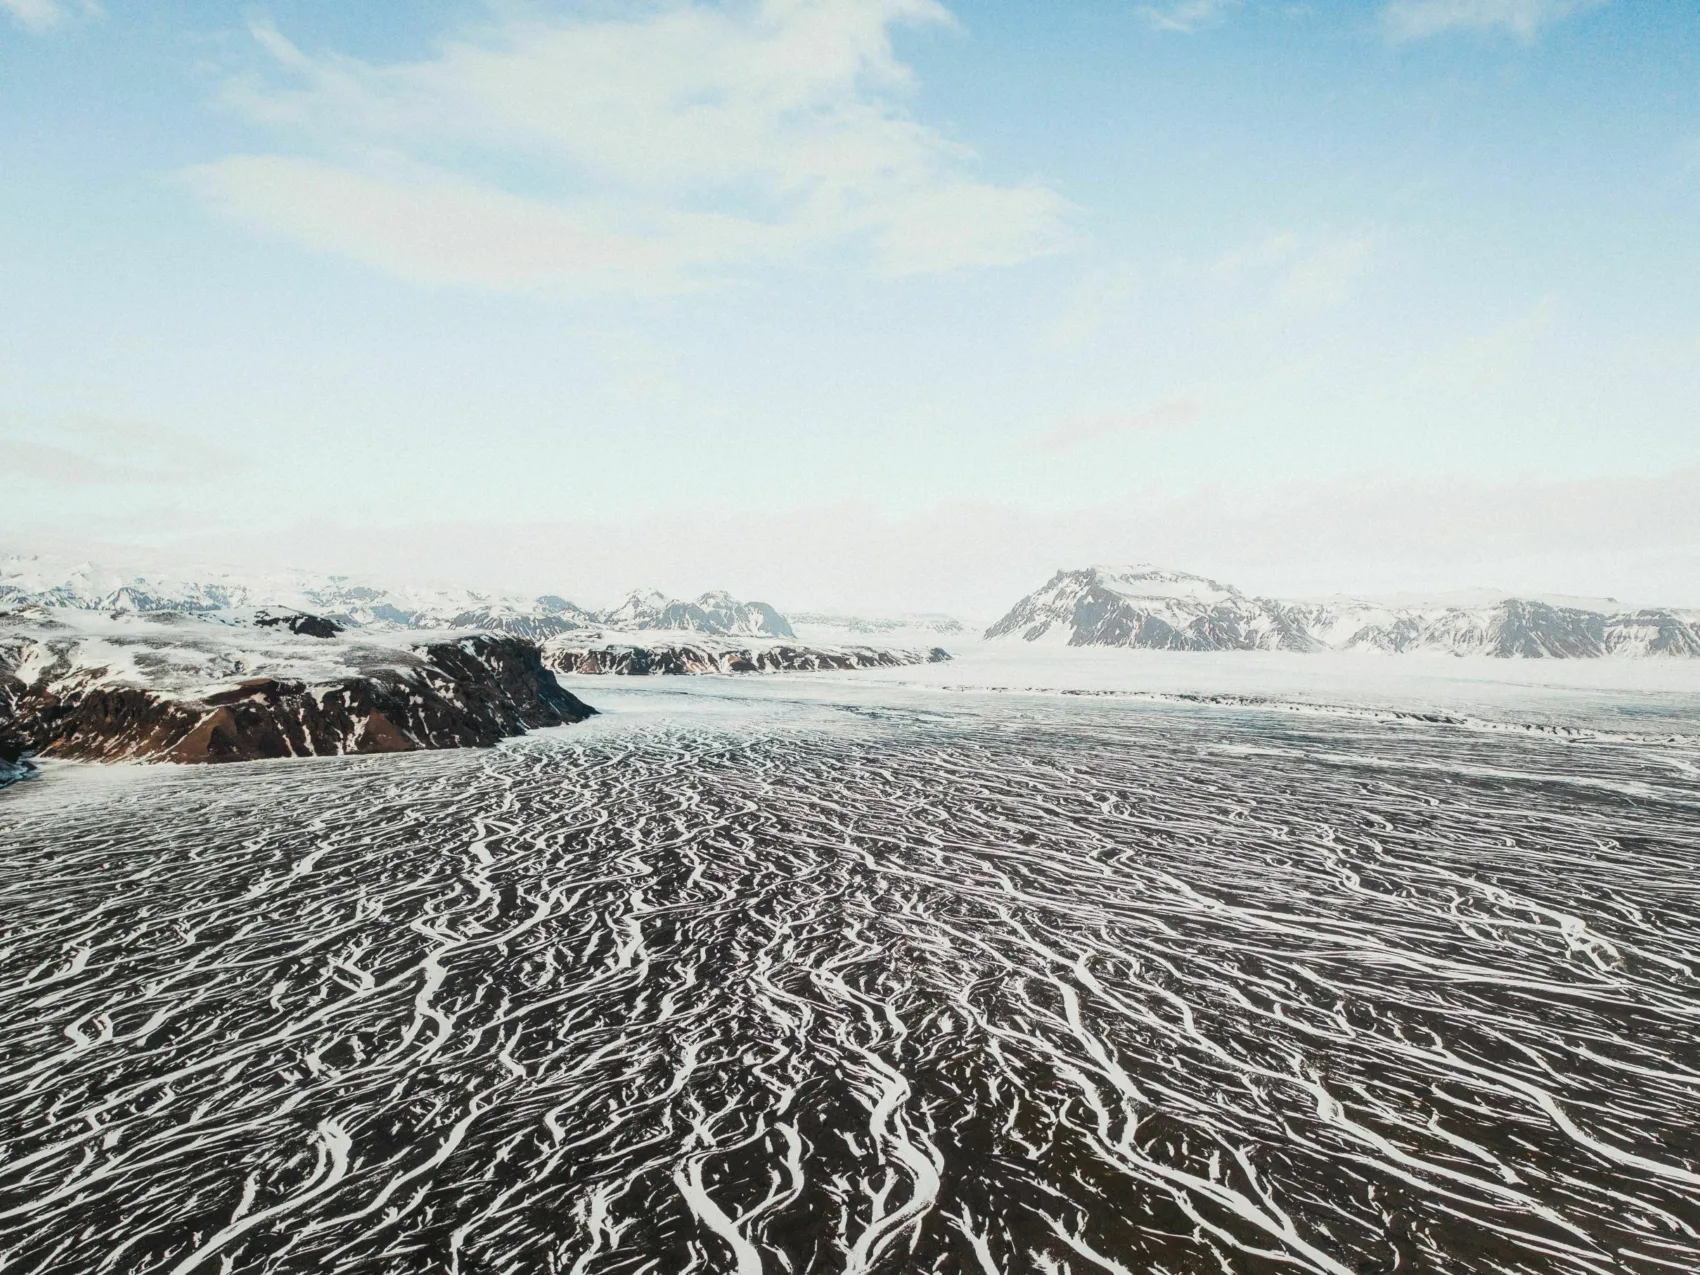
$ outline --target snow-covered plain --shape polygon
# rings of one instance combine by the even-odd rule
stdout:
[[[1420,653],[1398,655],[1358,652],[1188,652],[971,642],[951,645],[951,663],[900,670],[873,670],[847,675],[864,680],[887,680],[913,687],[1111,693],[1151,696],[1224,696],[1310,706],[1334,705],[1412,713],[1472,714],[1498,721],[1700,733],[1700,660],[1526,660]]]
[[[994,693],[1014,707],[1026,699],[1097,697],[1156,703],[1209,701],[1263,712],[1315,714],[1337,709],[1348,715],[1436,715],[1473,720],[1482,726],[1700,737],[1700,662],[1681,660],[1511,660],[1491,657],[1351,652],[1297,653],[1272,651],[1182,652],[969,640],[946,642],[951,661],[893,668],[860,669],[819,676],[791,674],[779,685],[741,679],[708,678],[698,687],[668,687],[666,692],[794,702],[815,698],[832,703],[848,697],[918,706],[982,692]],[[599,705],[635,692],[622,684],[595,687]],[[562,679],[584,694],[588,679]]]

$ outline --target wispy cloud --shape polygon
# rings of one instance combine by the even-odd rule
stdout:
[[[1548,294],[1509,319],[1468,335],[1443,353],[1433,364],[1433,374],[1468,392],[1483,393],[1498,390],[1526,364],[1539,345],[1551,337],[1561,315],[1561,307],[1557,295]]]
[[[1313,246],[1296,260],[1288,271],[1281,288],[1281,297],[1288,304],[1300,307],[1333,308],[1348,301],[1358,280],[1371,264],[1374,247],[1373,239],[1366,233],[1333,238]]]
[[[1330,309],[1349,302],[1358,281],[1373,263],[1377,238],[1367,230],[1350,233],[1302,235],[1291,232],[1274,233],[1235,247],[1211,262],[1207,272],[1216,279],[1228,282],[1261,278],[1267,279],[1276,299],[1284,306],[1301,309]]]
[[[179,431],[156,426],[96,419],[77,419],[42,422],[0,419],[0,442],[7,458],[4,475],[13,479],[72,487],[128,485],[159,486],[200,483],[234,475],[248,468],[248,461],[233,451]]]
[[[1049,452],[1067,451],[1088,443],[1131,433],[1188,427],[1199,423],[1205,416],[1204,406],[1195,399],[1182,397],[1168,400],[1143,410],[1119,413],[1090,413],[1075,415],[1056,422],[1034,442],[1038,450]]]
[[[215,208],[251,226],[415,280],[499,289],[672,289],[748,266],[841,258],[893,276],[1012,264],[1069,246],[1068,201],[1041,184],[997,184],[977,176],[973,151],[904,111],[899,100],[913,76],[891,49],[890,30],[900,24],[949,24],[951,15],[932,0],[769,0],[753,5],[678,4],[625,17],[555,22],[516,18],[417,63],[381,66],[338,55],[310,56],[268,26],[254,30],[271,63],[267,76],[230,85],[229,103],[294,140],[291,152],[236,155],[192,169],[187,177]]]
[[[1693,181],[1700,178],[1700,134],[1682,139],[1675,148],[1676,170],[1679,179],[1686,181]]]
[[[1242,0],[1172,0],[1168,3],[1141,5],[1139,11],[1154,30],[1189,33],[1218,20],[1227,12],[1240,4]]]
[[[1140,282],[1138,274],[1129,263],[1123,261],[1106,265],[1100,262],[1089,262],[1061,310],[1039,329],[1037,343],[1040,348],[1055,351],[1077,350],[1096,340],[1110,322],[1129,308],[1138,291]]]
[[[1453,31],[1504,31],[1524,40],[1532,40],[1541,28],[1577,12],[1598,6],[1606,0],[1392,0],[1382,11],[1390,36],[1399,41],[1419,39]]]
[[[70,5],[57,0],[0,0],[0,9],[25,29],[33,33],[42,34],[62,25],[75,13],[85,16],[100,16],[103,10],[92,0],[78,0]]]

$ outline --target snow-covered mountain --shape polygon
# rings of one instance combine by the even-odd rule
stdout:
[[[1345,598],[1289,602],[1248,596],[1231,587],[1202,577],[1143,565],[1062,571],[1019,603],[984,636],[1060,643],[1186,650],[1249,650],[1425,652],[1531,658],[1582,658],[1608,656],[1700,656],[1700,612],[1618,608],[1611,600],[1549,599],[1482,596],[1433,599],[1381,599]]]
[[[1660,609],[1608,610],[1537,599],[1507,598],[1464,604],[1432,602],[1394,603],[1352,599],[1296,605],[1292,609],[1327,647],[1346,650],[1371,650],[1395,653],[1422,651],[1528,658],[1592,658],[1611,655],[1700,657],[1700,615]]]
[[[1234,588],[1199,576],[1140,565],[1124,567],[1099,566],[1057,573],[1044,586],[1023,598],[985,633],[986,639],[1016,637],[1029,642],[1046,641],[1078,646],[1099,645],[1194,651],[1229,650],[1316,650],[1322,647],[1298,618],[1280,603],[1249,597]]]
[[[657,591],[632,591],[619,606],[601,614],[598,619],[604,627],[621,631],[661,630],[687,630],[714,634],[795,637],[789,621],[767,602],[740,602],[724,591],[708,591],[694,601],[672,599]]]
[[[31,557],[0,557],[0,609],[46,606],[117,613],[222,612],[266,607],[321,616],[344,628],[396,630],[478,629],[540,641],[565,633],[589,629],[659,629],[782,637],[794,636],[787,619],[767,603],[738,601],[723,591],[705,593],[694,601],[671,599],[657,592],[634,592],[620,606],[604,612],[587,609],[556,595],[529,597],[461,589],[385,588],[338,575],[320,576],[292,573],[255,577],[213,574],[194,579],[124,574],[85,563],[67,564]]]

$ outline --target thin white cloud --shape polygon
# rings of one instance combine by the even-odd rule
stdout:
[[[1383,17],[1391,37],[1399,41],[1419,39],[1454,31],[1504,31],[1524,40],[1532,40],[1541,28],[1575,13],[1602,4],[1605,0],[1392,0],[1383,10]]]
[[[1539,346],[1551,338],[1562,313],[1558,296],[1549,293],[1510,319],[1469,335],[1441,354],[1432,364],[1432,374],[1444,382],[1469,393],[1484,393],[1499,390],[1517,373],[1524,369]]]
[[[1106,265],[1100,262],[1090,262],[1060,312],[1041,328],[1037,335],[1037,347],[1051,351],[1079,350],[1096,340],[1110,323],[1127,312],[1139,290],[1140,277],[1130,263],[1121,261]]]
[[[10,417],[0,420],[0,445],[8,459],[1,478],[69,487],[129,485],[162,486],[194,484],[234,475],[249,467],[244,457],[200,437],[157,426],[89,418],[62,418],[39,422]]]
[[[1677,175],[1679,179],[1690,180],[1700,178],[1700,135],[1680,139],[1675,149]]]
[[[1091,413],[1075,415],[1057,422],[1037,438],[1035,445],[1040,451],[1057,452],[1071,450],[1084,444],[1131,433],[1190,427],[1201,421],[1205,414],[1202,404],[1192,398],[1174,398],[1140,411],[1116,413]]]
[[[1370,265],[1374,249],[1373,239],[1366,233],[1329,239],[1314,246],[1294,263],[1283,282],[1280,293],[1282,300],[1291,305],[1304,308],[1333,308],[1344,304],[1350,299],[1357,282]]]
[[[272,155],[235,156],[187,171],[191,184],[211,207],[252,227],[422,283],[515,290],[566,284],[591,289],[628,285],[667,286],[686,256],[695,265],[707,264],[735,250],[754,228],[680,216],[664,232],[648,236],[600,226],[595,207],[530,199],[437,169],[418,167],[370,172],[314,160]]]
[[[380,67],[339,55],[309,56],[269,27],[254,31],[272,64],[272,79],[233,83],[226,98],[249,116],[292,137],[297,153],[236,155],[190,170],[191,183],[219,210],[255,227],[419,281],[502,289],[667,289],[748,266],[845,256],[892,275],[1011,264],[1068,246],[1067,201],[1041,185],[998,185],[976,176],[973,152],[903,111],[896,97],[912,77],[890,48],[890,29],[900,23],[947,23],[950,15],[931,0],[766,0],[752,7],[686,2],[632,17],[550,23],[517,19],[416,63]]]
[[[1256,239],[1237,245],[1216,257],[1207,267],[1208,274],[1220,280],[1235,281],[1268,270],[1289,265],[1302,249],[1304,242],[1298,234],[1288,231],[1263,235]]]
[[[1300,236],[1292,232],[1273,233],[1233,248],[1209,264],[1206,272],[1214,279],[1228,283],[1254,282],[1266,279],[1276,299],[1285,306],[1302,309],[1332,309],[1349,302],[1359,280],[1374,262],[1376,239],[1372,232]]]
[[[1172,0],[1172,2],[1158,5],[1141,5],[1138,10],[1154,30],[1189,33],[1218,20],[1228,11],[1238,6],[1241,0]]]
[[[30,32],[39,34],[44,33],[58,26],[69,17],[67,7],[56,0],[0,0],[0,8],[17,23]],[[99,12],[93,5],[85,3],[78,6],[85,12]]]

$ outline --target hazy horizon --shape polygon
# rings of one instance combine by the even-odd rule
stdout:
[[[494,551],[484,558],[476,545],[465,546],[468,574],[350,566],[330,561],[309,565],[282,557],[246,561],[116,544],[45,540],[0,546],[0,570],[19,560],[36,562],[42,578],[53,578],[84,566],[99,574],[183,583],[231,579],[254,583],[337,578],[387,589],[465,591],[522,599],[550,594],[592,609],[611,609],[633,595],[655,592],[675,599],[690,599],[712,591],[726,591],[746,600],[767,602],[790,614],[833,614],[879,618],[937,614],[979,625],[991,621],[1056,573],[1091,568],[1152,568],[1206,578],[1249,595],[1303,602],[1354,598],[1395,603],[1477,606],[1513,596],[1604,609],[1663,608],[1691,609],[1695,604],[1665,597],[1559,588],[1510,588],[1488,582],[1462,585],[1343,587],[1323,583],[1316,587],[1266,588],[1191,564],[1135,558],[1062,560],[1023,576],[1009,568],[967,590],[944,584],[931,593],[911,592],[908,597],[932,600],[912,605],[901,596],[866,592],[856,597],[808,592],[807,567],[791,580],[797,594],[729,588],[723,577],[758,578],[747,563],[732,565],[669,550],[673,542],[664,534],[647,547],[657,568],[651,577],[623,578],[616,567],[590,572],[568,566],[557,577],[542,573],[513,576],[505,583],[478,567],[501,556]],[[562,588],[562,577],[592,581],[590,588]],[[1010,582],[1002,595],[990,592],[997,579]],[[1281,578],[1279,571],[1257,573],[1254,579]],[[944,606],[944,598],[962,599],[962,605]],[[923,570],[938,568],[936,559],[920,564]],[[926,582],[913,579],[905,582],[920,590]]]

